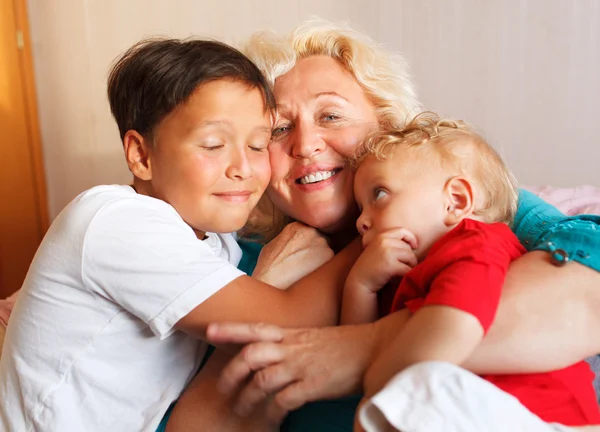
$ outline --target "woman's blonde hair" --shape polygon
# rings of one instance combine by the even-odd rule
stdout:
[[[298,60],[313,56],[328,56],[338,61],[352,74],[363,89],[375,108],[377,118],[382,127],[395,127],[405,123],[407,117],[417,114],[421,106],[417,99],[415,90],[409,74],[407,62],[403,57],[384,48],[367,36],[355,31],[347,25],[334,23],[318,18],[313,18],[298,25],[285,37],[278,37],[272,32],[258,32],[251,36],[242,50],[261,70],[270,84],[274,85],[276,79],[290,71]]]
[[[415,115],[422,110],[409,74],[407,63],[403,57],[384,48],[368,37],[352,29],[348,25],[334,23],[318,18],[313,18],[298,25],[287,36],[279,37],[272,32],[266,31],[255,33],[241,49],[261,70],[270,84],[274,85],[277,78],[285,74],[293,68],[298,60],[313,56],[327,56],[336,60],[353,75],[375,108],[375,113],[381,128],[390,128],[397,127],[405,123],[409,117]],[[277,209],[265,194],[256,211],[242,232],[246,236],[254,234],[267,241],[277,235],[290,220]]]
[[[437,114],[424,111],[411,120],[405,127],[378,131],[373,133],[358,149],[350,163],[356,168],[369,156],[383,161],[388,158],[398,149],[403,147],[421,152],[421,156],[431,163],[439,163],[454,175],[464,175],[476,185],[475,202],[476,208],[474,214],[481,217],[486,223],[499,222],[511,224],[517,209],[518,195],[516,180],[499,155],[474,128],[462,121],[440,119]]]

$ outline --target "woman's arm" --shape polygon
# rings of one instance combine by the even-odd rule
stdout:
[[[517,373],[540,372],[562,368],[600,352],[600,337],[594,329],[600,328],[600,273],[578,263],[570,263],[564,266],[555,266],[549,253],[539,251],[530,253],[513,262],[508,272],[496,318],[487,336],[464,366],[477,373]]]
[[[272,326],[239,324],[222,324],[209,327],[209,341],[243,343],[262,341],[248,346],[227,366],[221,378],[223,389],[232,392],[241,386],[254,371],[258,371],[239,395],[237,402],[243,411],[249,411],[267,395],[274,394],[272,413],[279,418],[307,402],[327,398],[342,397],[359,391],[365,371],[379,351],[390,344],[399,329],[409,318],[406,310],[392,314],[372,324],[299,330],[283,330]],[[600,336],[589,329],[600,328],[600,273],[576,263],[561,267],[551,264],[549,254],[542,252],[532,252],[515,261],[509,270],[496,319],[488,334],[464,366],[477,373],[501,373],[540,372],[564,367],[600,351]]]

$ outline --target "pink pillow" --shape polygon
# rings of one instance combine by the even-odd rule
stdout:
[[[538,186],[532,187],[524,186],[524,188],[534,193],[549,203],[555,206],[564,213],[570,216],[581,214],[593,214],[600,215],[600,188],[588,185],[571,188],[554,188],[550,186]]]
[[[19,290],[12,295],[6,299],[0,301],[0,327],[6,327],[8,322],[9,317],[17,297]]]

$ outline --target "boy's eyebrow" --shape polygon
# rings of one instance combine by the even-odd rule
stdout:
[[[220,126],[222,125],[230,127],[232,126],[232,123],[228,120],[205,120],[201,122],[200,122],[197,127],[201,128],[209,126]],[[266,126],[259,126],[254,129],[260,131],[265,132],[270,134],[272,131],[270,127]]]
[[[231,127],[232,125],[230,121],[226,120],[204,120],[199,123],[197,127],[200,128],[211,126],[223,125]]]

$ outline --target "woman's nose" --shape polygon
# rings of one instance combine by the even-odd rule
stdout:
[[[292,148],[292,156],[296,158],[310,158],[322,152],[326,148],[326,144],[322,138],[316,131],[314,126],[306,125],[299,125],[295,128],[294,132]]]

